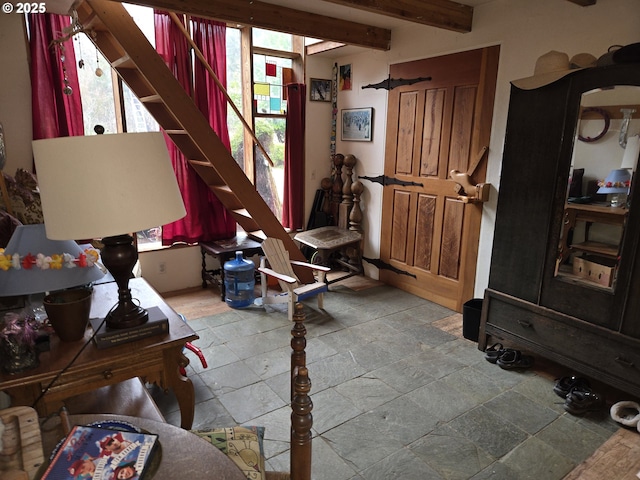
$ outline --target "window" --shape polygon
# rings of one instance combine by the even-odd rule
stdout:
[[[232,155],[248,176],[257,186],[258,191],[276,216],[280,219],[284,180],[284,145],[286,125],[285,121],[287,102],[284,86],[296,81],[296,72],[302,72],[303,39],[288,34],[259,29],[242,29],[227,27],[226,33],[227,49],[227,93],[243,116],[246,123],[252,126],[253,131],[273,163],[273,168],[248,134],[233,108],[229,106],[227,115]],[[158,131],[159,126],[127,86],[112,72],[108,63],[86,35],[77,35],[74,42],[77,58],[83,60],[84,66],[78,70],[82,95],[86,134],[93,134],[95,125],[103,125],[106,133]],[[153,12],[151,8],[124,4],[127,9],[151,43],[155,44]],[[161,226],[137,233],[138,246],[140,250],[159,248],[161,244]],[[250,71],[243,70],[243,63],[251,63]],[[242,40],[247,33],[252,40],[247,43]],[[95,74],[98,68],[102,71],[101,75]],[[243,50],[243,44],[252,46]]]

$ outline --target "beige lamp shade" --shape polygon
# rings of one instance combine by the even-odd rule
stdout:
[[[170,223],[187,215],[185,210],[163,136],[160,132],[77,136],[33,141],[33,150],[43,208],[47,237],[55,240],[100,238],[135,232]]]

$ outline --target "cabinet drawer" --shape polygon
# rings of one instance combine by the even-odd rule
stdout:
[[[552,360],[586,374],[595,379],[607,382],[625,391],[637,391],[640,381],[640,343],[617,333],[599,329],[577,320],[555,318],[548,310],[529,304],[519,305],[490,296],[485,330],[486,334],[513,341],[532,351]]]

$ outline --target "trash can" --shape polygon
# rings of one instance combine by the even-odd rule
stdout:
[[[483,299],[472,299],[463,304],[463,337],[476,342],[478,341]]]

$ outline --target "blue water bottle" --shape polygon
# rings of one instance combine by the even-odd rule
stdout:
[[[235,259],[224,262],[225,302],[232,308],[244,308],[250,306],[254,300],[255,277],[254,273],[255,267],[253,262],[243,258],[242,251],[235,251]]]

